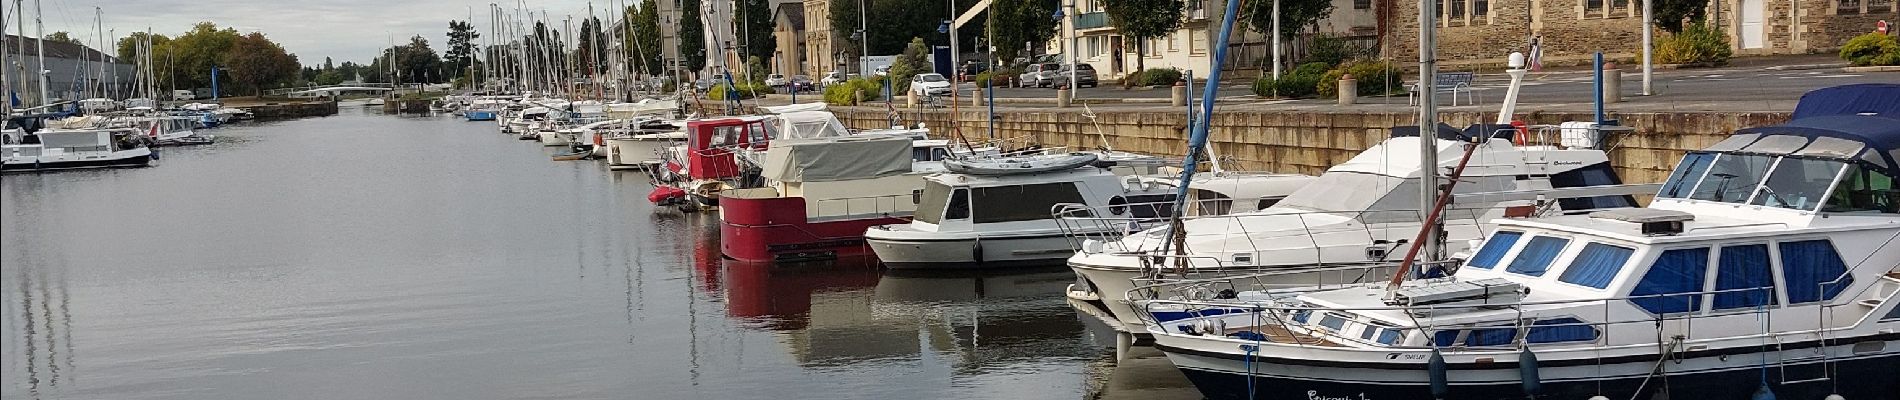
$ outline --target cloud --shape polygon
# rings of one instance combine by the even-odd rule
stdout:
[[[368,62],[393,40],[403,44],[410,36],[421,35],[438,51],[442,50],[449,20],[468,20],[471,12],[478,31],[487,37],[489,28],[488,1],[432,0],[41,0],[45,9],[42,15],[46,32],[68,31],[90,43],[96,42],[93,6],[103,11],[103,26],[120,38],[132,32],[149,30],[169,36],[180,35],[198,22],[208,21],[246,33],[257,31],[280,43],[306,65],[320,64],[326,56],[340,63],[344,61]],[[523,4],[538,14],[545,9],[557,27],[560,20],[572,15],[577,21],[587,15],[589,0],[537,0],[524,2],[497,0],[511,11]],[[615,0],[592,0],[595,14],[605,20]],[[33,36],[32,20],[28,18],[27,35]],[[28,1],[25,11],[32,12],[32,4]],[[6,1],[9,15],[12,1]]]

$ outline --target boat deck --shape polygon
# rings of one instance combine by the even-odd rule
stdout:
[[[1275,343],[1308,345],[1326,347],[1347,347],[1345,346],[1319,337],[1293,332],[1281,326],[1267,325],[1269,326],[1230,328],[1224,331],[1223,335],[1231,335],[1238,332],[1249,331],[1259,332],[1266,335],[1267,341]]]

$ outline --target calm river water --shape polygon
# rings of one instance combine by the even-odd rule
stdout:
[[[1114,367],[1111,334],[1082,320],[1062,302],[1060,292],[1073,278],[1066,268],[999,275],[898,275],[861,263],[774,267],[721,262],[716,216],[656,212],[643,198],[650,189],[640,173],[614,173],[595,162],[550,162],[549,150],[496,133],[493,125],[442,117],[390,116],[346,106],[339,116],[238,125],[218,130],[217,145],[164,150],[159,167],[0,177],[0,372],[6,399],[48,398],[175,399],[362,399],[366,398],[547,399],[637,398],[1052,399],[1176,396],[1199,398],[1158,356]]]

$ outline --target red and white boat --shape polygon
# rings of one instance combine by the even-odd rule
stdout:
[[[852,136],[778,140],[765,154],[760,176],[766,183],[760,187],[728,190],[720,193],[722,254],[732,259],[750,262],[781,262],[827,259],[871,254],[864,242],[864,233],[869,226],[906,223],[916,208],[916,198],[923,185],[922,175],[941,171],[941,160],[934,156],[947,153],[930,147],[942,145],[942,141],[915,141],[906,135],[862,134]]]

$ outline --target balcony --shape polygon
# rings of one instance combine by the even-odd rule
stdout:
[[[1076,16],[1074,23],[1076,30],[1082,30],[1109,27],[1109,19],[1105,12],[1092,12],[1090,13],[1083,13]]]

